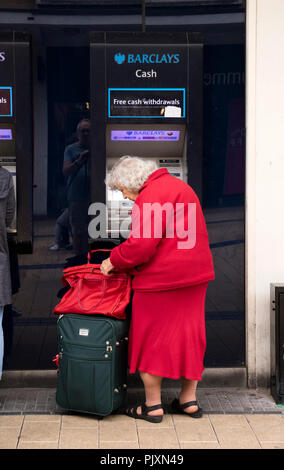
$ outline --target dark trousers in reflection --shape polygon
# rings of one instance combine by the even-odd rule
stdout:
[[[76,255],[80,255],[86,253],[88,250],[88,208],[89,204],[88,201],[69,201],[69,211],[70,223],[72,235],[73,249]]]
[[[3,319],[2,323],[4,340],[4,350],[3,369],[6,366],[8,358],[12,353],[13,344],[14,324],[14,316],[13,309],[12,305],[5,305],[3,313]],[[18,259],[16,244],[13,234],[8,234],[7,238],[9,251],[10,268],[12,295],[16,294],[20,288],[20,281]]]
[[[59,247],[65,247],[70,243],[69,238],[69,234],[71,230],[70,226],[69,215],[69,211],[67,207],[57,219],[56,221],[55,234],[55,240]]]
[[[5,368],[8,358],[12,353],[13,344],[14,322],[13,318],[12,305],[6,305],[4,308],[2,325],[3,329],[4,341],[4,352],[3,367]]]

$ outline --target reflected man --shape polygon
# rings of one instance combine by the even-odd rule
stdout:
[[[77,126],[77,133],[78,141],[67,146],[64,152],[63,174],[67,179],[67,197],[74,252],[78,255],[88,252],[88,216],[89,194],[89,180],[88,161],[90,154],[90,119],[82,119]]]

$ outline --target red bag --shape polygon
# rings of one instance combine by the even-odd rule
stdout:
[[[115,273],[110,276],[103,275],[100,270],[100,264],[90,264],[90,257],[91,253],[99,251],[106,251],[111,252],[111,250],[100,250],[92,250],[88,255],[88,263],[83,265],[67,268],[63,272],[62,282],[65,287],[68,283],[71,288],[64,295],[59,303],[54,309],[53,314],[62,314],[66,313],[83,314],[101,314],[121,319],[126,319],[125,309],[130,300],[131,288],[131,280],[130,275],[123,273]]]

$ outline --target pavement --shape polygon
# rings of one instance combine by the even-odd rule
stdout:
[[[284,449],[284,407],[276,404],[268,390],[254,390],[243,387],[219,386],[223,382],[230,385],[244,383],[243,374],[239,369],[244,368],[245,346],[244,280],[242,276],[244,255],[243,208],[226,208],[210,211],[206,216],[214,262],[219,274],[208,290],[206,310],[207,346],[207,372],[217,367],[234,368],[234,372],[225,379],[220,375],[213,381],[211,375],[206,383],[217,383],[219,387],[205,386],[198,388],[197,397],[204,412],[202,419],[193,419],[187,416],[166,413],[162,423],[154,424],[141,420],[136,420],[124,415],[122,410],[101,420],[97,416],[66,412],[56,405],[56,383],[54,379],[55,370],[50,371],[52,357],[58,352],[56,325],[56,320],[52,315],[53,308],[58,302],[57,293],[61,282],[62,268],[66,259],[66,252],[53,252],[48,249],[53,238],[55,220],[35,220],[35,237],[33,255],[19,255],[21,289],[14,296],[13,307],[22,312],[22,316],[15,318],[10,333],[12,347],[4,377],[0,384],[0,447],[1,451],[19,450],[13,454],[23,455],[21,451],[52,450],[70,451],[89,450],[110,457],[120,450],[123,454],[139,452],[173,452],[177,455],[194,450],[259,449]],[[133,381],[128,390],[127,404],[142,404],[145,400],[143,389],[136,387],[137,382]],[[162,393],[162,400],[166,410],[173,399],[178,396],[178,389],[166,383]],[[35,380],[25,379],[29,369],[40,374],[33,374]],[[17,382],[20,369],[22,385]]]
[[[123,449],[128,452],[137,449],[167,450],[177,449],[183,452],[188,449],[284,449],[284,406],[277,405],[267,390],[255,390],[243,388],[200,388],[197,392],[198,401],[204,412],[202,419],[193,419],[184,415],[165,413],[162,423],[154,424],[141,420],[136,420],[124,415],[122,410],[101,419],[97,416],[67,412],[59,408],[55,401],[56,388],[8,388],[0,386],[0,449],[98,449]],[[132,404],[144,402],[144,391],[140,388],[128,390],[127,403]],[[173,398],[178,396],[178,389],[168,388],[162,391],[162,400],[166,409]]]

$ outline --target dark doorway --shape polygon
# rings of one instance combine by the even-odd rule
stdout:
[[[90,99],[89,84],[90,68],[89,63],[89,47],[53,47],[47,49],[48,89],[48,197],[47,201],[48,213],[51,216],[57,216],[58,212],[64,208],[65,200],[65,182],[62,174],[63,158],[65,146],[76,140],[76,128],[79,121],[83,118],[89,118],[89,103]]]
[[[215,281],[209,284],[206,306],[206,322],[207,344],[205,366],[224,367],[245,366],[245,255],[244,251],[245,215],[244,197],[245,193],[245,45],[240,44],[204,46],[204,123],[203,202],[215,270]]]

